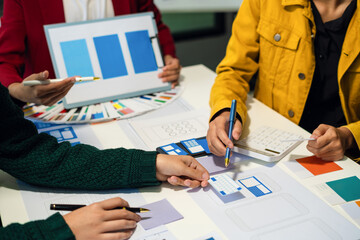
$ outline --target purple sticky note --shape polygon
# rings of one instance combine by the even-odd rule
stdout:
[[[140,207],[145,208],[146,208],[150,210],[150,212],[140,214],[143,218],[140,222],[141,226],[146,230],[153,228],[182,219],[183,219],[183,216],[165,199],[155,202],[142,206]]]
[[[197,161],[208,170],[209,173],[212,174],[221,172],[226,171],[229,169],[233,168],[235,167],[231,164],[227,167],[225,167],[225,164],[224,157],[218,157],[214,155],[210,155],[205,157],[197,158]]]

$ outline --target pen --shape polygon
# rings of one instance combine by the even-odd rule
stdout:
[[[29,86],[42,85],[46,85],[52,83],[60,82],[64,80],[65,79],[49,79],[45,80],[32,80],[24,81],[22,82],[24,86]],[[101,78],[97,77],[76,77],[76,82],[89,81],[99,80]]]
[[[284,139],[279,141],[283,142],[287,142],[302,141],[308,141],[317,140],[314,138],[298,138],[296,139]]]
[[[231,141],[232,141],[232,135],[233,127],[235,122],[236,108],[237,103],[235,99],[231,101],[233,102],[232,103],[230,112],[229,127],[228,136]],[[225,166],[226,168],[229,164],[230,160],[230,153],[231,149],[228,147],[226,148],[225,161]]]
[[[71,204],[50,204],[50,210],[67,211],[72,211],[78,209],[82,207],[84,207],[87,205]],[[118,207],[113,209],[124,209],[132,212],[137,213],[149,212],[151,210],[144,208],[140,208],[122,207]]]

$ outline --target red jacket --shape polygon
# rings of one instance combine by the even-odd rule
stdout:
[[[49,78],[54,78],[55,76],[44,32],[43,25],[65,22],[65,18],[63,4],[63,0],[4,0],[4,6],[3,17],[1,18],[0,37],[0,82],[7,87],[12,83],[21,81],[30,74],[48,70],[50,74]],[[167,26],[161,22],[161,15],[152,0],[112,0],[114,8],[115,15],[122,15],[126,14],[151,11],[154,12],[156,18],[161,48],[164,55],[170,54],[175,58],[175,46],[170,32]]]

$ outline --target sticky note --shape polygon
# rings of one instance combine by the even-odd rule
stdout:
[[[150,210],[150,212],[148,212],[140,214],[143,218],[140,222],[141,226],[146,230],[170,223],[178,220],[183,219],[183,216],[172,206],[168,200],[164,199],[156,202],[154,202],[140,207],[146,208]]]

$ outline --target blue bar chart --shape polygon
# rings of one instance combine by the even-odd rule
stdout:
[[[92,38],[95,47],[97,58],[92,61],[98,61],[101,71],[103,80],[129,75],[126,65],[123,52],[118,35],[116,33],[111,35],[98,36]],[[139,74],[158,70],[157,63],[148,30],[140,30],[142,31],[125,32],[126,42],[130,53],[131,59],[135,74]],[[86,39],[79,39],[70,41],[60,42],[63,58],[68,76],[93,76],[94,72],[87,44]]]

